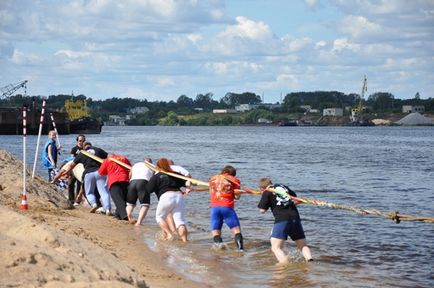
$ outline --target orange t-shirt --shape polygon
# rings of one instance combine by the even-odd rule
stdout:
[[[224,173],[226,174],[221,174],[213,176],[209,181],[209,188],[211,200],[210,207],[216,206],[220,206],[234,208],[234,201],[235,197],[234,193],[234,189],[240,189],[240,180],[234,176]]]

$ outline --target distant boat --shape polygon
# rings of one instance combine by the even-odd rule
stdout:
[[[0,135],[22,135],[23,131],[23,115],[22,108],[4,108],[0,110]],[[41,111],[35,108],[35,103],[33,103],[32,107],[27,107],[26,133],[29,135],[38,135],[39,130]],[[61,112],[55,111],[51,112],[56,123],[56,128],[59,134],[70,134],[70,121],[66,112]],[[42,134],[47,134],[49,130],[54,128],[46,110],[44,115],[44,119],[42,127]]]
[[[279,126],[298,126],[297,121],[292,120],[288,121],[283,121],[283,120],[279,122],[278,125]]]
[[[66,100],[65,103],[65,109],[69,116],[70,120],[70,133],[75,134],[100,134],[103,126],[102,122],[96,119],[91,117],[87,104],[86,100]]]

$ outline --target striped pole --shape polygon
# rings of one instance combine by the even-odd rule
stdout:
[[[61,145],[59,136],[56,126],[56,122],[55,124],[54,118],[52,113],[50,113],[51,122],[52,122],[53,129],[56,133],[57,137],[57,142],[56,140],[59,156],[61,153]]]
[[[44,117],[45,110],[46,100],[47,99],[43,98],[41,114],[40,121],[38,136],[37,140],[37,144],[35,153],[35,157],[34,162],[32,174],[32,179],[34,179],[36,167],[37,160],[38,156],[39,144],[42,131],[42,129]]]
[[[27,131],[26,126],[27,122],[26,115],[26,106],[23,106],[23,189],[21,205],[21,209],[27,210],[28,208],[26,194],[26,135]]]

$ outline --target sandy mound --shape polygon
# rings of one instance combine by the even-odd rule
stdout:
[[[0,150],[0,226],[0,239],[1,251],[0,278],[2,287],[146,287],[150,286],[159,287],[201,287],[196,283],[185,279],[166,267],[162,259],[147,249],[141,240],[141,229],[104,215],[91,214],[87,208],[67,210],[67,204],[65,196],[57,191],[43,179],[39,177],[28,181],[27,197],[29,204],[29,210],[21,210],[22,177],[22,162],[17,160],[8,152]],[[31,173],[26,176],[30,179]]]

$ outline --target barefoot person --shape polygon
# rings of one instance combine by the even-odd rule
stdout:
[[[127,200],[127,205],[126,209],[128,220],[131,224],[140,225],[144,219],[148,211],[150,204],[150,194],[146,190],[146,185],[151,178],[155,173],[142,162],[138,162],[133,165],[129,175],[130,179],[130,183],[128,187]],[[137,202],[139,199],[140,207],[139,214],[137,222],[133,219],[132,213]],[[152,164],[152,160],[149,158],[144,158],[145,161]]]
[[[221,230],[224,221],[234,235],[234,239],[238,249],[243,250],[243,238],[241,232],[240,223],[234,208],[234,200],[240,198],[240,194],[236,194],[235,189],[240,189],[240,180],[234,176],[236,176],[236,169],[232,166],[228,165],[223,168],[221,173],[210,178],[209,185],[211,201],[210,205],[211,209],[211,230],[214,242],[217,245],[223,242],[221,235]]]
[[[287,263],[288,259],[287,256],[282,249],[284,242],[287,240],[288,236],[295,242],[298,248],[302,253],[306,261],[312,261],[311,251],[307,244],[300,218],[296,205],[297,203],[293,201],[289,195],[296,197],[296,194],[286,186],[281,184],[272,184],[272,181],[268,178],[262,178],[259,182],[259,187],[263,192],[258,206],[260,213],[265,213],[270,207],[275,219],[275,220],[270,240],[272,250],[279,263]]]
[[[190,181],[186,181],[160,172],[152,176],[146,187],[147,193],[155,192],[159,201],[156,210],[156,220],[162,230],[165,234],[165,238],[169,240],[173,238],[173,233],[170,229],[166,219],[168,214],[171,213],[173,217],[177,231],[183,242],[188,241],[188,234],[184,218],[185,200],[180,189],[182,187],[187,187],[186,192],[189,193],[191,184]],[[156,164],[157,168],[165,172],[177,173],[171,169],[169,160],[165,158],[161,158]]]

